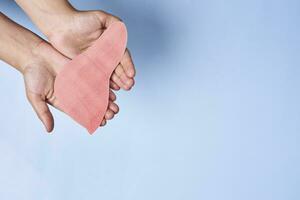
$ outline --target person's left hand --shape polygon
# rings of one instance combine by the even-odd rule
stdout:
[[[26,90],[26,94],[29,101],[48,132],[52,131],[54,127],[54,120],[52,115],[47,104],[49,104],[60,110],[58,103],[54,95],[54,84],[56,75],[61,69],[68,60],[68,59],[63,56],[55,51],[55,49],[45,42],[39,45],[37,50],[35,50],[36,54],[32,58],[28,59],[31,62],[25,65],[23,72]],[[109,104],[104,118],[101,124],[98,125],[104,126],[106,123],[106,121],[112,119],[117,112],[118,114],[119,108],[114,102],[116,98],[115,94],[110,90],[109,100]]]

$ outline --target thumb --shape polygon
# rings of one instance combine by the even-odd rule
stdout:
[[[49,133],[53,130],[54,126],[54,122],[53,115],[52,115],[46,102],[42,97],[41,95],[30,92],[28,92],[27,95],[28,99],[36,113],[44,125],[48,133]]]

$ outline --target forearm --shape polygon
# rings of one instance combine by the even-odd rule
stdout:
[[[48,38],[54,28],[55,29],[58,25],[59,27],[64,20],[61,19],[71,16],[75,11],[75,10],[72,6],[68,1],[69,0],[29,0],[31,1],[25,0],[15,0],[18,5],[22,8],[31,19]]]
[[[0,59],[4,61],[12,66],[18,70],[18,71],[23,72],[25,66],[29,59],[32,57],[33,49],[40,44],[42,40],[38,36],[26,29],[9,19],[4,14],[0,13],[0,28],[1,32],[0,37]]]

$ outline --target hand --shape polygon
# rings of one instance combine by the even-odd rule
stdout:
[[[59,51],[67,57],[72,58],[81,53],[93,44],[94,41],[98,39],[106,28],[111,24],[115,22],[121,20],[116,17],[102,11],[74,11],[67,14],[59,19],[59,23],[53,18],[54,23],[49,23],[56,25],[46,34],[51,44]],[[134,83],[135,69],[129,50],[127,49],[120,63],[116,68],[112,75],[110,85],[112,89],[117,90],[121,88],[125,90],[129,90],[133,87]]]
[[[55,51],[50,45],[43,41],[37,48],[32,58],[30,63],[26,64],[24,68],[23,73],[25,84],[26,90],[26,94],[29,101],[48,132],[52,131],[54,127],[54,120],[52,115],[47,104],[51,105],[58,109],[60,109],[54,95],[54,86],[55,78],[57,73],[64,65],[68,60],[68,59],[63,56]],[[110,92],[110,99],[108,108],[104,118],[100,126],[106,125],[106,120],[111,120],[119,110],[118,106],[113,102],[117,99],[113,92]]]

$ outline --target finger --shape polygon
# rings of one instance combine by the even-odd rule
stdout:
[[[135,76],[136,72],[133,61],[132,60],[131,55],[128,49],[126,49],[126,50],[121,61],[121,63],[127,76],[133,78]]]
[[[126,72],[125,74],[124,68],[121,63],[120,63],[115,70],[116,75],[118,76],[123,83],[130,87],[131,87],[133,83],[133,79],[131,77],[127,76]]]
[[[111,80],[110,83],[110,88],[111,88],[116,91],[120,90],[120,88],[116,83]]]
[[[111,120],[114,116],[114,112],[112,110],[108,109],[105,114],[105,119],[107,120]]]
[[[119,109],[118,105],[112,102],[111,103],[110,101],[109,106],[108,108],[114,112],[114,114],[117,114],[119,111]]]
[[[133,79],[129,79],[131,80],[129,85],[126,85],[130,88],[127,90],[130,90],[135,84],[135,80]]]
[[[95,11],[95,13],[97,16],[99,20],[105,28],[109,27],[112,24],[116,22],[121,21],[121,19],[116,16],[114,16],[106,12],[102,11]]]
[[[50,111],[48,106],[44,99],[39,95],[34,93],[30,93],[30,91],[27,96],[29,101],[31,104],[37,115],[44,125],[46,129],[49,133],[53,130],[54,126],[54,121],[53,116]]]
[[[100,125],[101,126],[105,126],[106,124],[106,119],[103,119]]]
[[[120,87],[124,89],[128,89],[128,86],[125,85],[115,73],[111,76],[111,80],[115,83]]]
[[[116,100],[116,96],[114,92],[111,90],[110,90],[109,94],[109,98],[111,101],[115,101]]]

